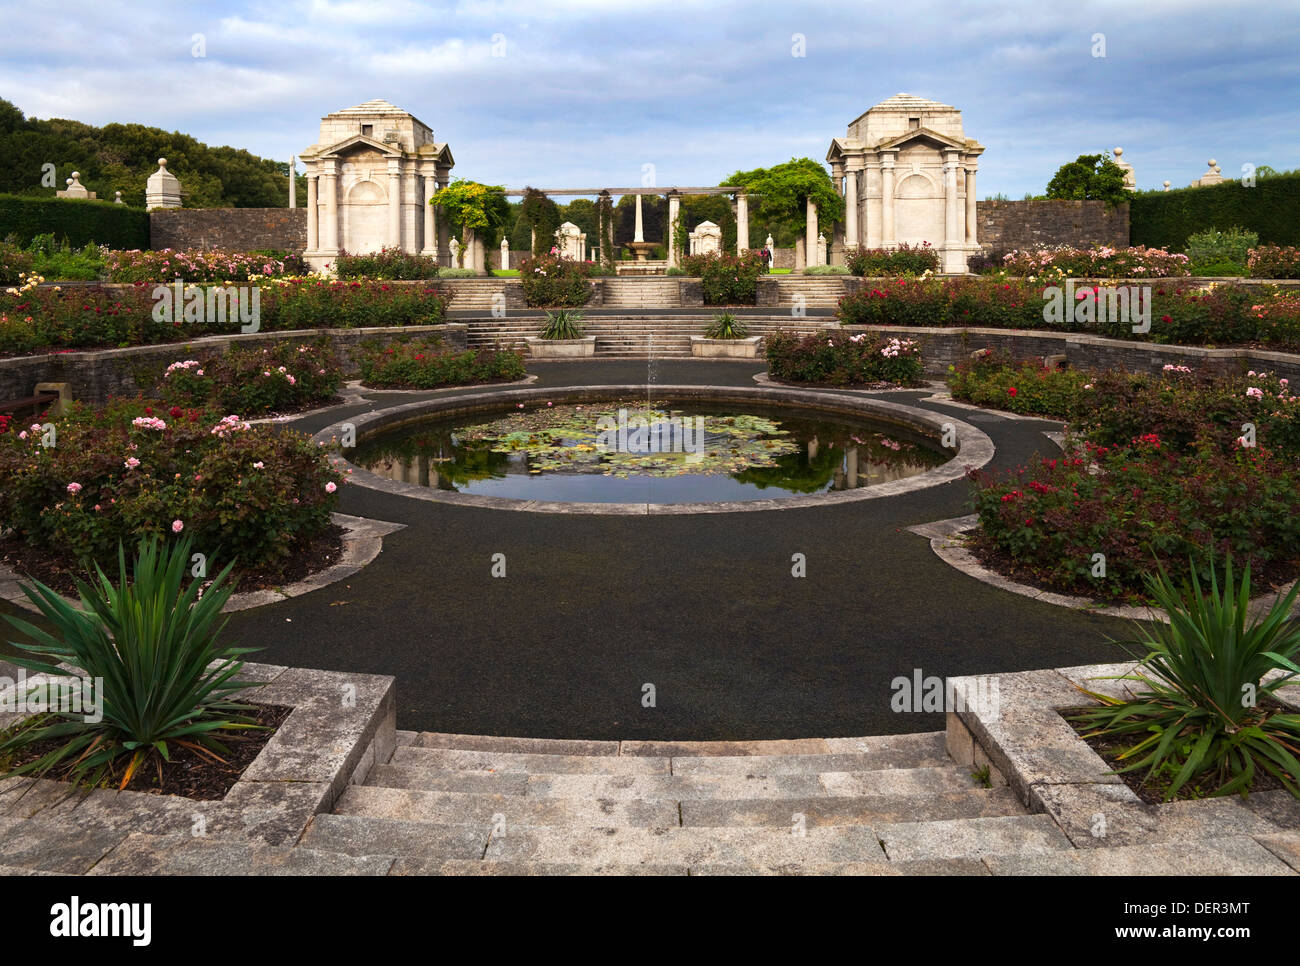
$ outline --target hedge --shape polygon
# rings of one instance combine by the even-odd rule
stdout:
[[[66,238],[74,249],[92,242],[115,249],[148,249],[150,244],[150,219],[147,211],[102,200],[50,198],[10,195],[0,195],[0,240],[13,233],[20,245],[26,247],[37,234],[52,233],[60,243]]]
[[[1211,228],[1226,229],[1240,227],[1257,233],[1261,244],[1300,246],[1300,173],[1258,178],[1254,187],[1243,187],[1238,181],[1228,180],[1213,186],[1137,194],[1130,206],[1130,244],[1166,248],[1172,251],[1183,251],[1189,235]]]

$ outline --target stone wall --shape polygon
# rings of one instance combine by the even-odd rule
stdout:
[[[1125,204],[1112,208],[1102,201],[1069,201],[1044,200],[1040,201],[977,201],[978,241],[985,251],[1003,250],[1061,244],[1085,248],[1097,244],[1121,247],[1129,245],[1129,206]]]
[[[231,345],[266,345],[279,340],[310,341],[328,335],[338,351],[346,378],[358,377],[361,345],[365,340],[398,341],[408,336],[438,333],[448,348],[463,351],[467,344],[467,328],[464,324],[448,323],[439,325],[356,329],[317,329],[210,336],[188,342],[83,352],[67,352],[0,359],[0,399],[26,398],[32,394],[36,384],[46,382],[67,382],[74,401],[103,403],[111,396],[130,396],[149,391],[158,383],[167,364],[190,358],[204,358],[224,354]]]
[[[161,209],[150,212],[151,249],[220,249],[243,251],[270,249],[301,253],[307,247],[307,208],[270,208],[182,209]]]

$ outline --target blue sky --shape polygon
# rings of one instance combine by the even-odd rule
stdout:
[[[868,107],[901,91],[960,107],[967,133],[985,145],[979,194],[1040,192],[1061,162],[1121,145],[1142,187],[1185,186],[1214,156],[1226,176],[1239,175],[1242,163],[1300,168],[1300,4],[1293,0],[1244,4],[1182,0],[996,0],[822,3],[638,3],[573,0],[425,3],[397,0],[213,3],[157,2],[48,4],[0,0],[0,95],[35,117],[70,117],[90,123],[139,122],[285,159],[316,141],[320,115],[374,98],[384,98],[421,118],[455,153],[457,176],[510,186],[639,185],[644,164],[654,164],[657,185],[714,185],[731,172],[805,156],[823,160],[831,138]],[[194,34],[203,34],[204,57],[193,56]],[[1093,56],[1098,33],[1104,35],[1105,57]],[[805,55],[794,57],[795,35],[803,35]]]

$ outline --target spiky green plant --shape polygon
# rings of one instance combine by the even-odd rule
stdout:
[[[229,699],[249,683],[234,680],[243,665],[242,655],[256,649],[225,646],[218,641],[226,623],[220,611],[234,590],[226,581],[233,565],[227,565],[204,592],[199,578],[182,587],[191,552],[191,539],[161,543],[153,536],[141,542],[130,568],[120,543],[116,584],[97,564],[91,581],[76,581],[81,606],[75,606],[39,581],[22,589],[54,628],[49,634],[26,621],[6,615],[8,621],[31,640],[11,645],[33,657],[14,657],[13,662],[31,671],[48,672],[61,662],[97,685],[103,719],[93,723],[83,715],[60,710],[34,716],[0,743],[0,760],[9,759],[34,742],[57,739],[58,747],[11,770],[15,774],[44,775],[55,769],[75,783],[96,786],[125,762],[120,787],[125,787],[151,756],[170,761],[171,745],[179,745],[215,761],[228,752],[217,734],[259,727],[247,713],[255,709]]]
[[[1266,699],[1300,672],[1294,660],[1300,650],[1300,623],[1289,618],[1300,583],[1259,618],[1250,617],[1250,568],[1235,583],[1231,561],[1228,557],[1221,587],[1217,568],[1212,566],[1208,593],[1192,566],[1189,584],[1176,585],[1163,568],[1146,579],[1151,598],[1170,615],[1170,624],[1136,625],[1137,637],[1120,645],[1137,645],[1146,652],[1133,673],[1120,679],[1140,681],[1145,687],[1127,700],[1085,691],[1102,704],[1071,717],[1088,728],[1087,737],[1139,739],[1120,753],[1118,773],[1147,769],[1144,781],[1168,779],[1164,800],[1169,801],[1186,785],[1207,796],[1246,793],[1261,770],[1277,779],[1293,796],[1300,797],[1300,716]]]
[[[570,310],[558,310],[547,313],[540,332],[540,338],[548,340],[569,340],[581,338],[582,328],[583,313]]]
[[[719,313],[714,316],[713,322],[706,332],[706,338],[717,339],[736,340],[745,338],[747,334],[747,328],[733,313]]]

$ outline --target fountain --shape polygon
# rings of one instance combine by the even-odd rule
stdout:
[[[658,245],[645,241],[643,227],[642,195],[636,194],[634,240],[625,246],[632,250],[636,263],[647,263],[650,255]]]

